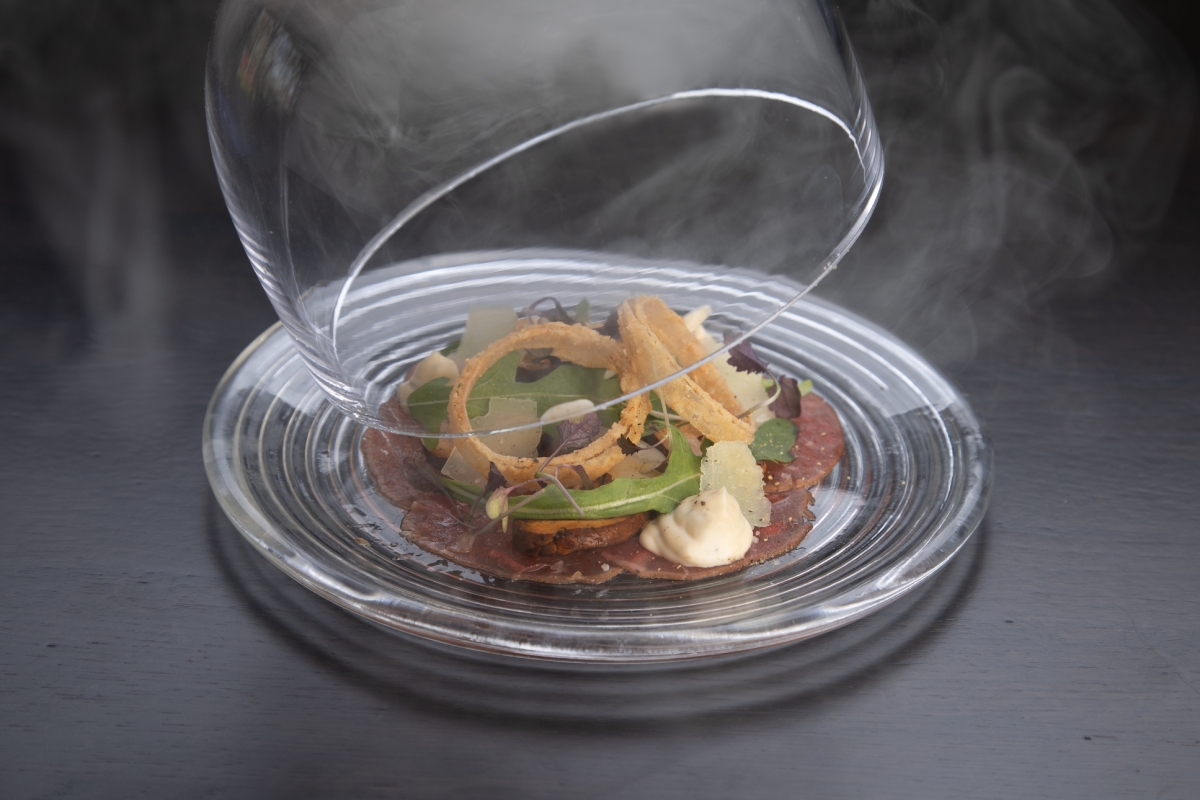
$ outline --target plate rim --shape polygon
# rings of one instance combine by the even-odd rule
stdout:
[[[795,622],[765,632],[709,634],[692,629],[687,633],[690,641],[710,640],[710,645],[696,652],[656,652],[616,650],[593,651],[577,647],[554,647],[519,641],[520,625],[475,613],[475,622],[494,626],[490,635],[467,635],[431,621],[431,612],[410,596],[407,609],[399,602],[388,603],[385,609],[329,588],[345,580],[320,562],[305,558],[306,570],[293,563],[298,550],[289,548],[286,533],[271,525],[265,514],[257,513],[246,491],[230,486],[213,436],[217,413],[228,390],[255,354],[274,338],[288,336],[281,322],[271,325],[244,348],[218,382],[205,413],[202,444],[205,467],[210,486],[224,514],[244,538],[273,565],[316,594],[349,611],[392,630],[444,644],[494,654],[541,661],[612,664],[638,664],[684,662],[752,653],[811,638],[854,622],[901,598],[941,571],[982,524],[990,498],[994,455],[984,426],[957,388],[912,348],[882,328],[829,301],[810,296],[805,301],[834,312],[881,335],[941,384],[953,401],[937,412],[944,416],[951,408],[962,429],[965,459],[973,474],[956,513],[941,524],[935,534],[926,538],[926,546],[950,530],[958,533],[949,546],[935,549],[936,561],[903,581],[851,604],[838,615],[826,615],[818,622]],[[845,598],[860,587],[852,584],[836,597]],[[289,338],[289,359],[301,358]],[[340,560],[340,567],[362,573],[360,568]]]

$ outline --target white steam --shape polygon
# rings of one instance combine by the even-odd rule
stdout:
[[[849,0],[841,5],[886,148],[887,178],[875,219],[824,292],[891,327],[943,364],[962,362],[1057,291],[1107,273],[1117,256],[1144,243],[1169,203],[1192,116],[1194,93],[1190,67],[1171,37],[1125,0]],[[713,48],[747,55],[771,74],[783,43],[819,22],[754,27],[755,11],[783,5],[727,0],[679,2],[630,31],[600,14],[590,41],[561,40],[515,29],[496,3],[477,2],[472,13],[448,17],[443,3],[420,4],[423,21],[367,14],[358,28],[337,27],[327,15],[356,4],[273,0],[269,5],[317,71],[321,52],[340,58],[324,87],[376,115],[310,114],[316,96],[296,100],[296,114],[313,125],[314,138],[292,140],[293,168],[309,162],[313,189],[374,210],[388,205],[362,191],[397,192],[391,213],[445,165],[411,158],[402,177],[378,169],[392,147],[418,154],[430,138],[446,143],[442,153],[469,166],[479,162],[478,141],[498,130],[513,143],[545,125],[525,112],[489,117],[471,93],[511,93],[516,108],[537,108],[541,98],[563,96],[607,107],[659,92],[654,79],[708,81],[702,70],[723,60],[676,54],[672,28],[690,17],[729,18]],[[209,158],[203,144],[198,73],[213,8],[210,3],[175,11],[161,31],[148,23],[134,31],[114,13],[107,29],[63,28],[70,8],[13,16],[0,35],[6,55],[0,140],[10,148],[55,251],[93,322],[121,320],[127,337],[162,328],[173,277],[162,272],[165,218],[161,210],[182,152]],[[735,147],[736,126],[697,139],[694,128],[677,131],[679,158],[591,215],[613,230],[639,218],[663,236],[711,237],[713,257],[786,271],[794,229],[839,223],[780,213],[773,218],[742,220],[731,194],[702,195],[711,177],[768,196],[790,165],[765,163],[748,142],[761,133],[750,115],[742,148]],[[424,81],[463,27],[478,34],[474,49],[454,54],[465,74],[518,75],[515,85],[479,83],[451,70]],[[365,48],[387,24],[422,46],[405,49],[407,64],[381,63]],[[30,44],[42,41],[110,48],[91,60],[50,59]],[[650,214],[680,185],[689,187],[677,220]],[[399,103],[415,104],[424,116],[405,127],[391,124]],[[535,232],[557,230],[558,219],[519,220]],[[738,244],[732,233],[754,225],[761,239]],[[365,241],[382,220],[353,219]],[[523,73],[487,67],[513,59],[527,66]],[[412,82],[433,88],[427,94],[405,94]],[[642,62],[630,53],[658,53],[661,62]],[[837,195],[833,180],[808,187]],[[654,37],[654,47],[633,48],[635,38]],[[582,106],[555,112],[578,116],[596,109]],[[568,19],[575,6],[564,0],[557,13]],[[376,183],[342,179],[373,174]],[[315,71],[307,91],[321,88]],[[331,141],[335,158],[320,148]]]
[[[843,8],[885,144],[888,174],[876,216],[825,292],[885,324],[942,364],[962,363],[1056,292],[1104,274],[1121,254],[1138,249],[1160,221],[1170,201],[1184,151],[1194,104],[1193,76],[1185,56],[1168,35],[1135,6],[1103,0],[1015,3],[1002,0],[867,0]]]

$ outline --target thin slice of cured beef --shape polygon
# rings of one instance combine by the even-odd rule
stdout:
[[[549,583],[600,583],[614,578],[624,570],[605,558],[601,550],[593,550],[546,558],[525,556],[513,551],[511,534],[496,528],[486,533],[472,534],[471,529],[481,529],[490,521],[479,508],[469,520],[472,506],[447,497],[438,484],[435,470],[425,461],[424,448],[418,438],[371,429],[363,435],[362,452],[368,470],[380,494],[390,502],[407,512],[401,523],[401,532],[418,547],[465,567],[501,578]],[[392,400],[382,411],[403,424],[412,422]]]
[[[772,502],[771,522],[766,526],[755,529],[755,540],[743,558],[726,565],[705,568],[682,566],[654,554],[642,547],[637,538],[601,551],[612,563],[639,577],[683,581],[703,579],[738,571],[784,554],[796,548],[812,528],[813,513],[810,509],[812,497],[807,489],[796,487],[792,492],[769,495]]]
[[[369,472],[380,494],[393,504],[405,510],[409,509],[415,501],[433,495],[444,496],[439,484],[435,484],[436,473],[426,460],[423,447],[419,438],[370,429],[364,435],[361,450]],[[403,412],[383,407],[394,414]]]
[[[792,421],[799,427],[797,441],[791,450],[795,460],[788,463],[766,462],[764,469],[764,479],[765,491],[769,494],[791,492],[794,488],[815,486],[828,474],[842,457],[844,450],[844,436],[837,413],[830,405],[814,393],[810,393],[801,399],[801,415]]]

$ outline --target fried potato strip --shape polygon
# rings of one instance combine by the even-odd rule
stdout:
[[[651,328],[661,342],[682,368],[686,368],[709,354],[688,328],[682,318],[666,305],[662,299],[656,296],[640,296],[628,301],[637,317]],[[744,410],[735,395],[713,363],[709,362],[687,373],[695,383],[734,416],[739,416]]]
[[[686,340],[696,342],[680,318],[656,297],[641,296],[624,302],[618,309],[618,321],[625,353],[633,373],[643,387],[679,371],[682,367],[672,348],[686,361],[691,351]],[[754,423],[737,418],[741,408],[723,378],[709,364],[664,385],[658,390],[666,405],[685,418],[706,437],[713,441],[753,441]],[[711,386],[716,394],[708,392],[704,385]],[[673,343],[666,345],[664,338]]]

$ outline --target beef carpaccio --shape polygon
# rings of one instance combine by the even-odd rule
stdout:
[[[801,399],[801,415],[792,420],[798,427],[797,441],[791,450],[794,460],[788,463],[766,462],[764,469],[764,489],[768,494],[792,491],[795,487],[812,487],[821,481],[833,468],[842,457],[844,450],[844,436],[837,414],[830,405],[817,395],[810,393]]]
[[[764,487],[772,504],[770,524],[754,530],[755,538],[746,556],[732,563],[708,568],[680,566],[641,547],[636,536],[620,544],[599,549],[545,557],[526,556],[513,549],[512,534],[496,528],[482,534],[472,534],[490,521],[479,507],[470,520],[471,505],[450,498],[434,483],[436,472],[430,466],[419,438],[370,429],[363,435],[362,452],[368,471],[381,495],[405,512],[400,529],[418,547],[455,563],[498,578],[560,584],[606,582],[625,572],[644,578],[681,581],[696,580],[731,573],[785,554],[798,546],[812,527],[812,488],[826,476],[841,458],[845,443],[836,412],[823,399],[811,393],[802,399],[802,414],[793,420],[799,428],[793,463],[766,462]],[[407,417],[394,399],[383,410],[400,422]]]

